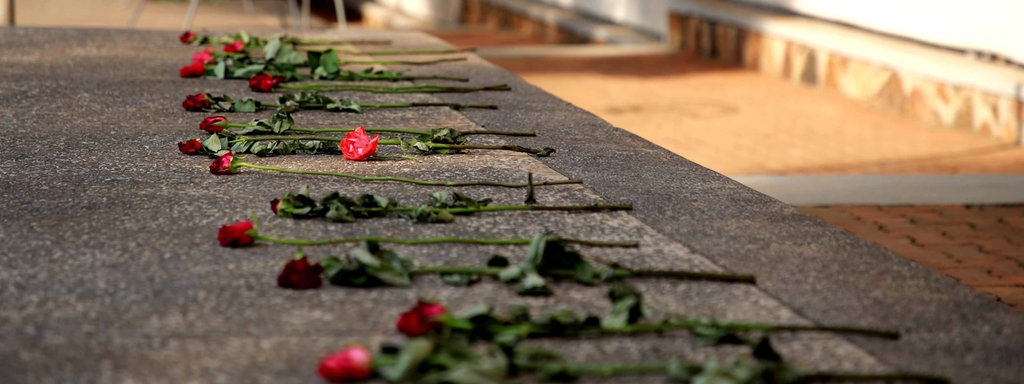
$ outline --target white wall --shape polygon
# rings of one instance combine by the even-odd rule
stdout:
[[[952,48],[994,53],[1024,64],[1024,45],[1021,41],[1024,36],[1024,1],[1018,0],[867,0],[849,1],[827,0],[739,0],[743,2],[785,9],[797,13],[845,23],[872,30]]]
[[[462,0],[376,0],[376,2],[420,20],[427,20],[437,25],[456,24],[461,21],[461,14]]]
[[[615,22],[647,32],[657,36],[667,36],[668,25],[667,0],[539,0],[542,2],[568,9],[572,9],[603,19]]]

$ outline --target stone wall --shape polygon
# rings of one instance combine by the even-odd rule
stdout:
[[[807,46],[793,41],[692,15],[674,15],[670,16],[670,40],[683,51],[706,58],[719,60],[807,85],[835,91],[851,98],[884,107],[929,124],[964,130],[992,137],[1003,142],[1022,144],[1021,130],[1024,107],[1018,98],[1003,96],[970,87],[953,85],[940,80],[928,78],[860,59],[849,57],[828,49]]]

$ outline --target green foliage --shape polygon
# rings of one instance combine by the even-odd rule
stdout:
[[[376,242],[364,242],[352,249],[344,259],[333,257],[321,259],[320,263],[324,268],[324,274],[333,285],[355,287],[406,286],[411,285],[411,276],[412,262],[393,251],[380,247]]]

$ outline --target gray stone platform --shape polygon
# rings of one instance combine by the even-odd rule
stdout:
[[[269,200],[309,184],[317,196],[336,189],[351,194],[382,193],[413,203],[440,189],[391,184],[361,184],[323,177],[283,175],[247,170],[235,176],[211,176],[208,159],[179,155],[174,143],[201,134],[195,126],[205,114],[182,111],[183,96],[203,91],[249,95],[245,82],[181,79],[175,76],[196,48],[180,46],[172,33],[61,29],[0,29],[0,127],[5,136],[0,157],[0,380],[5,383],[132,382],[316,382],[315,365],[323,355],[351,342],[377,343],[400,339],[392,329],[395,317],[421,296],[439,299],[456,309],[486,302],[503,307],[523,302],[538,310],[562,306],[599,313],[608,309],[603,290],[559,284],[553,298],[519,298],[504,286],[485,282],[471,289],[449,287],[432,278],[420,279],[412,289],[287,291],[275,287],[274,277],[295,249],[272,244],[243,249],[220,248],[215,240],[217,227],[258,213],[266,234],[311,238],[374,235],[405,237],[439,236],[526,237],[538,232],[606,240],[640,240],[640,249],[586,249],[586,253],[638,267],[681,268],[756,274],[757,287],[698,282],[636,281],[648,300],[667,312],[732,320],[861,325],[902,330],[904,337],[898,342],[818,334],[793,334],[774,338],[780,351],[800,368],[811,370],[909,371],[947,375],[959,383],[1016,383],[1024,374],[1024,315],[741,185],[614,127],[473,56],[468,62],[411,68],[409,72],[468,75],[477,84],[509,82],[513,92],[454,95],[346,95],[360,101],[436,100],[498,103],[499,111],[430,109],[371,111],[361,115],[302,112],[295,115],[298,126],[452,126],[463,129],[537,130],[540,137],[506,140],[530,147],[556,147],[559,152],[545,159],[485,152],[412,161],[346,162],[335,156],[250,157],[257,164],[369,174],[389,174],[428,179],[522,180],[529,169],[540,179],[583,179],[584,185],[538,188],[541,204],[634,203],[634,212],[583,214],[523,212],[462,217],[450,225],[419,225],[396,219],[340,224],[274,218],[267,209]],[[731,356],[736,350],[703,347],[687,335],[547,343],[581,360],[622,362],[681,357]],[[473,263],[494,252],[521,256],[523,247],[435,246],[393,247],[425,263]],[[359,32],[348,36],[394,39],[396,47],[441,46],[426,35]],[[523,191],[477,187],[462,189],[479,198],[492,197],[499,203],[517,203]],[[348,246],[306,248],[313,259],[343,253]],[[236,114],[230,119],[243,122],[253,116]]]

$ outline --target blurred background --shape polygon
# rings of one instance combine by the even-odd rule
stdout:
[[[457,46],[477,47],[479,55],[557,96],[654,143],[971,286],[1017,308],[1024,310],[1024,46],[1018,43],[1024,24],[1014,19],[1024,14],[1024,3],[1011,0],[933,1],[866,0],[853,3],[819,0],[293,0],[0,0],[0,19],[15,27],[138,28],[176,31],[298,33],[304,30],[387,29],[424,31]]]

